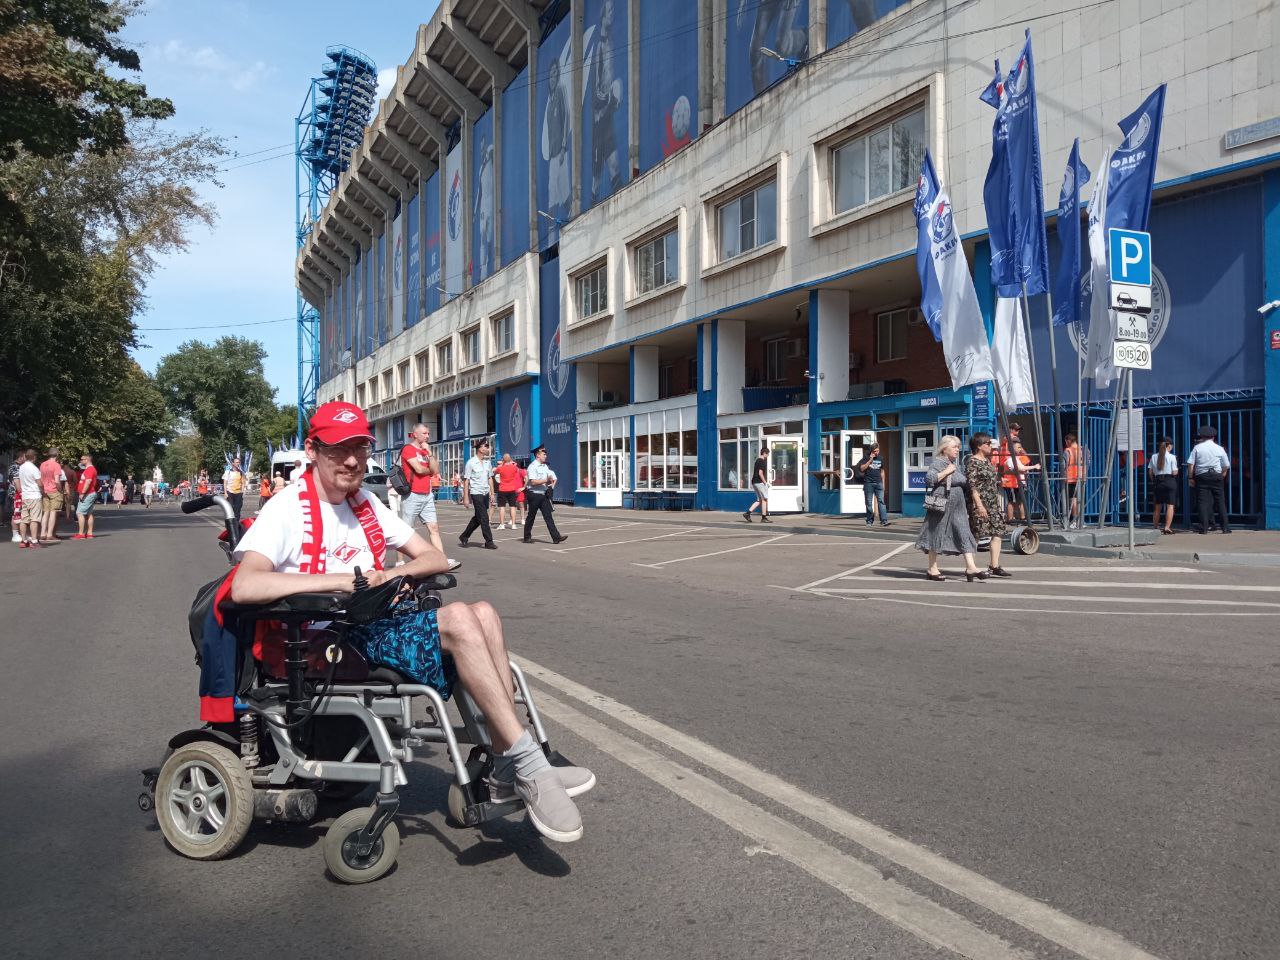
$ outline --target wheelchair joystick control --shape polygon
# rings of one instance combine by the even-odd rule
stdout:
[[[354,575],[353,588],[354,592],[359,592],[368,589],[370,585],[368,580],[363,574],[360,567],[356,566],[354,569]]]

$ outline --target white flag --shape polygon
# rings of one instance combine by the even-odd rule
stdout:
[[[1023,320],[1020,299],[1007,297],[997,299],[991,348],[991,356],[994,374],[1003,404],[1011,408],[1034,402],[1031,377],[1030,358]]]
[[[1099,169],[1103,172],[1096,178],[1089,208],[1090,298],[1088,341],[1088,354],[1085,365],[1085,375],[1093,378],[1098,389],[1108,388],[1116,374],[1112,356],[1116,325],[1114,312],[1110,310],[1109,277],[1107,258],[1106,216],[1109,151],[1105,149]]]
[[[932,213],[928,226],[930,260],[938,282],[939,308],[934,317],[943,347],[945,359],[954,389],[992,379],[990,348],[968,265],[953,220],[952,209],[947,192],[940,190],[932,202]]]

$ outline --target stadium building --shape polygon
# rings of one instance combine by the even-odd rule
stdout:
[[[861,514],[863,501],[847,467],[873,433],[885,454],[889,508],[920,514],[924,464],[941,434],[994,428],[991,385],[952,390],[940,348],[920,316],[913,197],[926,147],[951,198],[988,324],[994,304],[982,190],[991,153],[993,110],[979,99],[998,57],[1010,66],[1029,27],[1034,41],[1050,256],[1056,270],[1055,209],[1073,138],[1091,170],[1121,138],[1117,125],[1161,83],[1168,84],[1151,227],[1154,254],[1153,371],[1135,374],[1147,450],[1166,433],[1184,455],[1199,424],[1212,422],[1233,458],[1228,505],[1239,520],[1280,528],[1280,309],[1264,317],[1258,306],[1280,298],[1280,97],[1274,53],[1280,17],[1273,4],[1118,0],[1067,6],[1008,0],[444,0],[416,43],[297,258],[297,284],[321,315],[320,400],[350,399],[368,410],[382,447],[395,450],[418,418],[432,424],[450,477],[480,436],[519,458],[543,441],[562,480],[555,497],[590,506],[743,509],[752,499],[748,474],[761,443],[770,447],[775,510]],[[1059,328],[1055,342],[1065,430],[1077,429],[1077,336]],[[1097,465],[1104,460],[1113,391],[1087,394],[1081,431]],[[1054,397],[1044,298],[1032,298],[1033,347],[1042,405]],[[1055,417],[1040,417],[1046,449],[1058,450]]]

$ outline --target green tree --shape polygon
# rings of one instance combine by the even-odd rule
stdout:
[[[268,383],[262,370],[266,352],[259,342],[227,335],[211,345],[195,341],[186,342],[174,353],[167,355],[157,367],[156,380],[172,413],[188,421],[203,438],[206,456],[221,463],[222,453],[238,446],[249,447],[261,423],[277,412],[273,390]]]
[[[117,376],[102,394],[92,399],[83,412],[65,414],[53,427],[48,440],[68,459],[83,453],[93,453],[97,466],[104,472],[148,472],[159,461],[160,443],[171,431],[173,420],[155,383],[135,361],[127,360],[119,369]]]
[[[190,432],[177,435],[165,445],[161,458],[161,465],[165,476],[172,484],[193,476],[205,465],[203,440],[198,433]]]
[[[289,440],[297,431],[297,405],[277,405],[256,423],[249,443],[255,458],[254,463],[255,469],[268,470],[268,442],[279,449],[282,439]]]

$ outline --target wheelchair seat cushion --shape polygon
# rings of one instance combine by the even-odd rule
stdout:
[[[387,667],[404,677],[404,682],[424,684],[435,688],[445,700],[449,698],[456,674],[451,657],[447,664],[443,655],[435,610],[420,611],[406,604],[389,617],[352,627],[347,636],[348,642],[362,652],[371,665]]]

